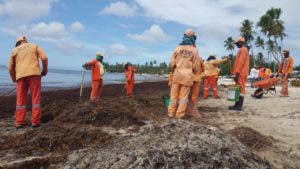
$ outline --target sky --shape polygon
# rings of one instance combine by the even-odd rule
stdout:
[[[105,61],[112,64],[128,62],[141,64],[153,60],[160,62],[169,62],[173,49],[181,42],[185,28],[192,28],[197,34],[197,47],[202,58],[206,59],[209,54],[215,54],[220,57],[230,54],[224,47],[224,40],[231,35],[235,40],[239,35],[239,28],[243,19],[249,19],[255,23],[270,7],[281,8],[283,12],[281,18],[284,22],[287,36],[283,42],[283,48],[288,48],[295,59],[295,64],[300,65],[300,20],[297,15],[300,4],[300,0],[254,0],[250,1],[238,0],[135,0],[38,0],[0,0],[0,64],[7,65],[9,60],[10,54],[15,44],[17,36],[22,35],[26,36],[29,42],[37,44],[47,53],[50,68],[69,69],[77,70],[84,63],[94,58],[97,51],[103,53]]]

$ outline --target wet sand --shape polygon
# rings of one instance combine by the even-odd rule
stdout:
[[[194,128],[192,133],[187,132],[189,126],[200,127],[204,135],[209,133],[216,137],[225,137],[223,141],[216,139],[217,145],[226,142],[225,146],[232,154],[228,158],[247,158],[236,161],[236,165],[214,163],[209,165],[203,163],[203,166],[220,166],[231,168],[244,165],[242,161],[250,163],[248,168],[268,168],[266,163],[254,156],[247,154],[252,152],[269,161],[274,168],[299,168],[299,154],[300,150],[299,135],[299,112],[300,88],[291,88],[291,98],[281,98],[277,95],[266,95],[260,100],[251,98],[248,93],[245,102],[245,109],[240,112],[226,110],[231,103],[226,98],[225,88],[219,87],[222,99],[218,100],[211,98],[206,100],[200,99],[198,105],[198,110],[204,114],[204,119],[196,119],[188,118],[184,120],[176,120],[168,118],[166,114],[166,109],[161,97],[169,94],[169,89],[166,82],[149,82],[136,85],[135,96],[129,98],[124,96],[122,83],[104,86],[103,99],[95,104],[87,102],[90,89],[85,87],[83,98],[79,99],[79,89],[62,90],[43,92],[42,97],[42,128],[32,129],[29,125],[18,131],[13,126],[13,114],[15,106],[15,96],[0,97],[0,166],[11,166],[18,168],[35,165],[39,167],[44,166],[58,168],[68,164],[70,168],[86,165],[80,156],[89,152],[96,156],[86,157],[85,161],[95,163],[94,157],[99,156],[98,152],[106,151],[100,145],[106,145],[119,146],[118,139],[125,145],[131,144],[122,139],[126,136],[131,138],[137,136],[144,137],[146,129],[150,137],[156,138],[157,126],[182,126],[187,129],[184,133],[177,136],[185,138],[184,134],[199,134]],[[203,145],[205,150],[208,156],[199,158],[203,160],[212,158],[215,151],[212,144],[209,149]],[[191,140],[192,144],[182,143],[188,146],[200,144],[207,141],[206,137],[201,140]],[[176,135],[176,131],[159,131],[159,133],[166,132],[165,134]],[[230,148],[229,142],[233,143],[238,149]],[[243,148],[237,140],[241,141],[247,148]],[[224,155],[219,157],[221,161],[226,161]],[[30,113],[28,113],[27,120],[28,125],[30,120]],[[130,142],[139,142],[137,137]],[[145,141],[145,145],[154,146]],[[99,167],[108,166],[99,163]],[[219,151],[225,151],[223,146]],[[165,162],[161,165],[171,165]],[[253,89],[248,88],[249,94]],[[111,155],[108,150],[107,156]],[[149,157],[153,158],[150,152]],[[253,163],[254,159],[258,164]],[[227,138],[234,140],[228,141]]]

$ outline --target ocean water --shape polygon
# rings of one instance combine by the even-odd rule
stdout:
[[[69,88],[78,87],[81,85],[82,75],[82,71],[66,70],[53,69],[49,69],[47,76],[42,77],[42,88],[44,89]],[[6,91],[15,88],[15,84],[11,81],[7,68],[3,67],[0,67],[0,91]],[[118,84],[125,83],[125,80],[124,73],[109,73],[107,72],[104,77],[104,84]],[[135,77],[136,82],[140,82],[159,81],[164,79],[164,78],[160,76],[150,75],[146,75],[136,74]],[[90,72],[91,71],[85,70],[84,78],[84,82],[85,86],[89,85],[91,81],[91,77]]]

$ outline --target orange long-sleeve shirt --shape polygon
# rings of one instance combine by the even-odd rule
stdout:
[[[244,77],[249,75],[249,53],[247,48],[245,47],[241,47],[238,52],[236,56],[234,65],[233,70],[233,72],[231,73],[235,74],[239,73],[240,76],[244,76]]]
[[[288,58],[283,58],[279,66],[278,73],[283,73],[285,75],[289,74],[293,72],[293,67],[294,61],[293,57],[289,56]]]
[[[172,83],[177,84],[181,84],[187,86],[192,86],[194,81],[194,74],[200,66],[199,65],[199,55],[196,47],[189,45],[179,45],[174,51],[172,56],[171,58],[170,67],[173,71],[174,69],[173,75],[173,79]]]
[[[91,71],[92,77],[91,75],[92,81],[96,81],[102,79],[103,79],[104,73],[104,67],[101,62],[100,62],[95,59],[93,59],[93,60],[85,64],[91,66]]]
[[[24,43],[13,49],[10,59],[9,64],[9,72],[12,79],[16,79],[17,80],[21,78],[29,76],[36,75],[40,76],[41,74],[41,69],[39,64],[39,60],[40,58],[42,62],[46,62],[45,65],[47,65],[47,59],[46,55],[42,49],[38,46],[34,44],[28,43]]]

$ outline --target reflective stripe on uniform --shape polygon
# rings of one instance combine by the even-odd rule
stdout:
[[[21,106],[16,106],[17,111],[18,110],[22,110],[26,109],[26,105],[19,105]]]
[[[239,93],[241,94],[239,95],[244,97],[244,94],[243,93]]]
[[[188,100],[189,99],[179,99],[179,104],[187,104]]]
[[[32,108],[40,108],[41,107],[40,104],[34,104],[33,103]]]
[[[170,104],[177,104],[179,102],[175,99],[170,99]]]

